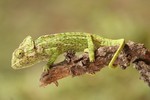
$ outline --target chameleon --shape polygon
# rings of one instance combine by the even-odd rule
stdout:
[[[12,55],[11,66],[11,67],[15,69],[20,69],[29,67],[39,62],[43,61],[47,61],[47,64],[43,67],[43,71],[48,71],[52,66],[55,61],[59,55],[66,52],[70,50],[72,50],[76,52],[80,52],[83,51],[88,53],[89,59],[90,62],[94,62],[95,58],[95,56],[94,51],[100,47],[103,46],[118,46],[118,48],[116,52],[114,54],[108,66],[111,68],[115,68],[114,63],[122,49],[123,49],[125,42],[125,40],[123,39],[112,39],[104,38],[98,35],[89,33],[81,32],[68,32],[64,33],[59,33],[55,34],[43,35],[34,40],[33,39],[31,36],[27,36],[19,46],[16,50],[15,49]]]

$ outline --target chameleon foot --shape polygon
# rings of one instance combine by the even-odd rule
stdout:
[[[51,69],[47,66],[44,66],[43,68],[43,72],[47,72]]]

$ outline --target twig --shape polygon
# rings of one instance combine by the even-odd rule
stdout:
[[[41,86],[45,86],[49,84],[54,83],[58,86],[58,80],[66,77],[71,75],[72,77],[82,75],[87,73],[94,74],[99,71],[103,68],[108,65],[111,59],[118,48],[118,46],[104,46],[106,47],[101,47],[96,50],[95,53],[95,61],[91,63],[92,62],[89,62],[88,54],[86,53],[83,54],[82,57],[79,57],[75,56],[75,53],[69,50],[65,56],[67,58],[62,62],[52,66],[54,67],[52,68],[47,72],[43,72],[40,79],[41,85]],[[139,43],[135,43],[131,41],[130,41],[127,43],[115,62],[114,65],[119,66],[123,69],[126,69],[131,63],[135,65],[134,68],[136,68],[139,72],[141,76],[140,75],[140,79],[141,79],[148,83],[149,87],[150,85],[150,51],[144,47],[144,45]]]

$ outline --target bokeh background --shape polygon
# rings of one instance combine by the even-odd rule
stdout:
[[[34,66],[35,67],[19,70],[15,70],[11,68],[11,55],[14,49],[16,49],[20,43],[27,35],[31,35],[35,39],[41,35],[53,33],[66,32],[88,32],[98,34],[104,37],[113,38],[125,38],[126,41],[131,40],[137,42],[144,43],[150,49],[150,0],[0,0],[0,66],[0,100],[150,100],[150,88],[143,81],[139,80],[139,74],[132,66],[125,70],[121,70],[119,67],[113,70],[106,67],[99,72],[95,76],[85,75],[78,77],[70,77],[63,79],[59,81],[59,88],[52,84],[44,88],[39,86],[39,78],[42,71],[43,62]]]

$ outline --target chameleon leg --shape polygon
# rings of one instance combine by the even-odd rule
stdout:
[[[46,52],[49,56],[50,54],[50,57],[46,66],[44,66],[43,71],[48,71],[51,67],[51,66],[55,61],[59,55],[59,52],[57,48],[49,48],[51,49],[46,49]]]
[[[87,34],[87,38],[88,48],[84,50],[84,52],[88,52],[89,53],[89,57],[91,63],[92,62],[95,60],[94,53],[94,44],[93,43],[91,34]]]
[[[118,40],[114,40],[114,41],[113,45],[120,44],[119,48],[118,48],[110,62],[109,65],[110,68],[115,68],[117,66],[113,66],[113,64],[117,58],[123,48],[125,44],[125,40],[124,39],[120,39]]]

